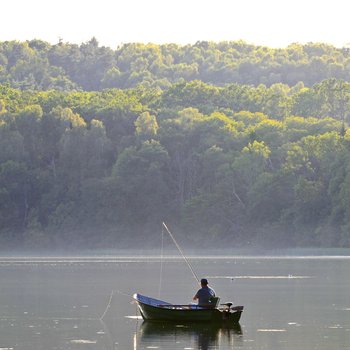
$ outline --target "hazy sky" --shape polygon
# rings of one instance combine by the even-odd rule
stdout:
[[[350,43],[349,8],[350,0],[206,0],[34,0],[2,0],[1,4],[0,33],[0,41],[41,39],[54,44],[61,38],[64,42],[79,43],[85,42],[95,36],[100,44],[115,48],[122,43],[134,42],[155,43],[159,44],[173,42],[181,44],[194,43],[199,40],[218,41],[243,39],[249,43],[265,45],[273,47],[284,47],[291,43],[324,42],[339,46],[344,46]]]

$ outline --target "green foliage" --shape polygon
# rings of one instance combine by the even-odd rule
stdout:
[[[12,41],[0,42],[0,83],[9,82],[12,87],[24,89],[73,91],[77,89],[91,91],[101,90],[107,88],[133,88],[139,86],[150,88],[158,87],[165,89],[176,83],[190,82],[196,80],[219,86],[227,84],[240,85],[253,85],[257,87],[261,84],[268,86],[282,83],[292,87],[300,82],[309,87],[326,79],[334,78],[349,82],[350,76],[348,67],[349,57],[349,50],[320,43],[312,43],[304,45],[292,44],[282,50],[248,44],[242,41],[222,42],[198,42],[193,45],[164,44],[164,45],[132,43],[124,44],[115,50],[100,45],[95,37],[80,45],[61,42],[55,45],[39,40],[33,40],[24,42]],[[284,96],[281,101],[273,101],[282,96],[271,93],[263,97],[270,101],[269,106],[276,115],[285,116],[288,97]],[[242,99],[232,103],[244,103]],[[190,105],[199,108],[197,104]]]
[[[192,46],[127,44],[114,51],[99,45],[95,38],[79,46],[66,43],[52,45],[38,40],[0,43],[0,118],[0,241],[8,245],[33,248],[62,246],[113,247],[146,241],[146,233],[153,238],[163,220],[170,221],[186,234],[189,242],[201,242],[227,246],[227,242],[233,245],[261,244],[269,246],[289,245],[349,246],[350,133],[347,127],[350,113],[350,89],[347,65],[349,52],[323,44],[291,45],[285,49],[258,47],[241,42],[199,42]]]
[[[151,113],[148,112],[144,112],[135,120],[136,134],[141,138],[146,139],[150,139],[155,137],[157,133],[158,128],[158,124],[155,116],[149,114]]]
[[[171,199],[167,196],[168,192],[168,182],[167,178],[169,158],[168,153],[160,144],[158,141],[151,140],[143,142],[139,147],[132,146],[126,149],[121,153],[113,169],[112,176],[115,180],[115,186],[118,188],[119,198],[118,210],[121,216],[120,222],[134,225],[146,222],[150,222],[155,224],[159,222],[165,213]]]

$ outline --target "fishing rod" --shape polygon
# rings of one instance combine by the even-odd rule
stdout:
[[[198,277],[194,271],[190,263],[184,254],[181,248],[170,231],[166,224],[163,222],[162,224],[175,244],[180,253],[184,259],[190,270],[192,274],[198,283],[199,285],[200,283],[200,281]]]

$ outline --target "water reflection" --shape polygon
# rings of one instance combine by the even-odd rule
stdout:
[[[171,324],[151,322],[144,321],[141,325],[136,335],[139,340],[135,342],[140,346],[134,349],[154,348],[169,349],[199,349],[201,350],[225,348],[232,347],[242,341],[242,330],[240,325],[228,326],[192,323],[188,324]]]

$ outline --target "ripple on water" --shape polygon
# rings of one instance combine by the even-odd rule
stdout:
[[[70,343],[75,344],[96,344],[97,342],[96,340],[92,340],[80,339],[74,339],[76,340],[71,340]]]
[[[132,319],[141,320],[142,318],[142,316],[135,316],[129,315],[131,316],[125,316],[125,318]]]
[[[229,279],[233,280],[238,279],[309,279],[313,277],[309,276],[291,275],[241,275],[239,276],[208,276],[208,278],[215,279]]]

